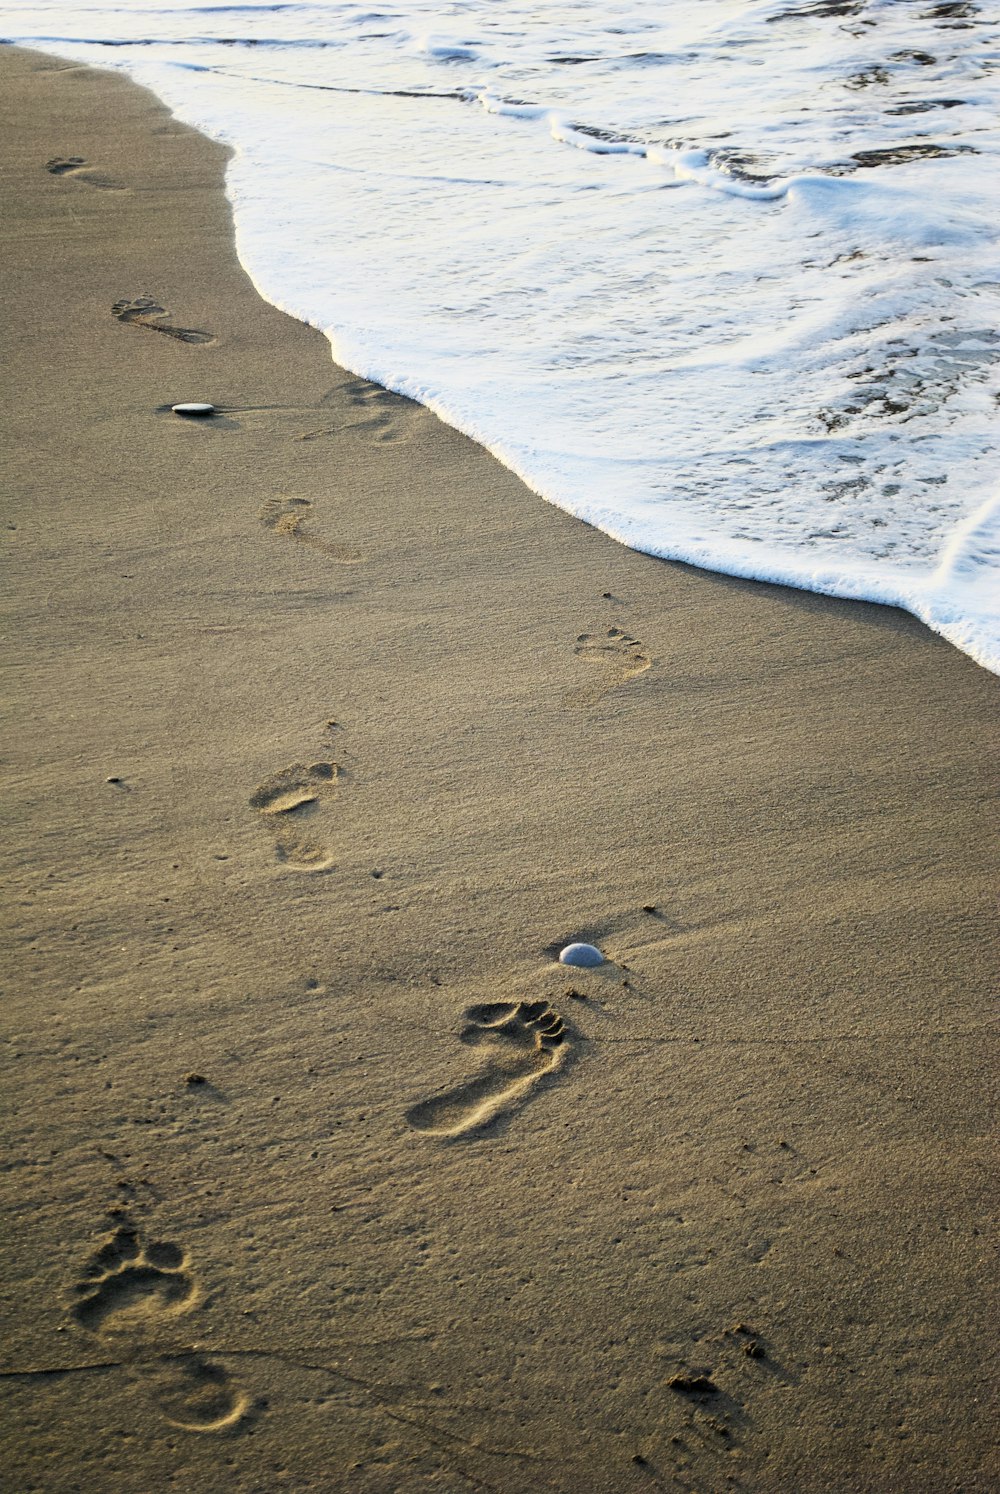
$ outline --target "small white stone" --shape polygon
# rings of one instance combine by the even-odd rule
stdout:
[[[599,949],[592,944],[576,942],[568,945],[562,949],[559,955],[559,962],[568,965],[580,967],[593,967],[603,964],[605,958]]]
[[[172,406],[172,412],[181,416],[195,416],[202,417],[211,415],[215,413],[215,406],[209,403],[189,402]]]

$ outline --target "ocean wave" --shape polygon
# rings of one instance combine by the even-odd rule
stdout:
[[[241,259],[266,298],[327,333],[338,361],[424,403],[486,445],[546,498],[637,549],[735,574],[906,607],[986,666],[1000,672],[1000,501],[997,490],[1000,371],[996,64],[1000,25],[984,8],[901,0],[813,0],[812,4],[569,0],[550,14],[520,0],[464,5],[458,33],[424,0],[378,8],[338,3],[116,7],[41,3],[0,9],[8,39],[126,72],[161,95],[178,116],[235,148],[228,179]]]

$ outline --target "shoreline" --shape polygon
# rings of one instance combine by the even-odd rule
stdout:
[[[996,1478],[982,1374],[992,1071],[987,1035],[994,976],[995,679],[903,612],[689,570],[632,552],[541,500],[480,448],[414,404],[335,368],[324,338],[261,301],[237,263],[222,181],[225,153],[121,77],[4,47],[10,399],[6,408],[9,642],[18,713],[8,740],[8,1183],[2,1286],[8,1312],[7,1459],[19,1487],[150,1489],[168,1473],[195,1488],[594,1490],[988,1490]],[[552,956],[570,938],[593,939],[609,964],[569,975]],[[161,411],[181,399],[209,399],[225,413],[197,427]],[[566,1024],[556,1063],[535,1030],[542,1002]],[[711,1378],[712,1393],[672,1388],[675,1375]]]

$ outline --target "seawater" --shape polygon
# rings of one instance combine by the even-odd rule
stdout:
[[[733,574],[905,607],[988,668],[1000,673],[1000,252],[999,18],[995,6],[922,0],[605,0],[459,0],[451,5],[334,3],[36,3],[0,6],[2,38],[125,73],[156,92],[179,118],[234,148],[227,178],[241,260],[264,297],[327,334],[338,363],[422,402],[488,447],[542,496],[640,551]]]

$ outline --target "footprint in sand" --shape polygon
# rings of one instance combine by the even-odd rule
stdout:
[[[252,794],[249,803],[268,823],[274,837],[277,859],[291,869],[303,871],[326,871],[334,863],[324,832],[324,801],[330,794],[342,770],[336,763],[321,761],[309,765],[293,764],[263,781]]]
[[[405,1114],[409,1124],[417,1130],[442,1137],[458,1137],[483,1128],[525,1101],[546,1076],[565,1066],[571,1051],[568,1031],[561,1017],[543,1001],[528,1003],[500,1003],[474,1006],[465,1013],[469,1023],[460,1035],[460,1041],[483,1052],[487,1062],[474,1078],[410,1108]]]
[[[265,503],[259,514],[261,524],[273,533],[290,538],[315,550],[343,564],[358,564],[365,558],[348,547],[332,543],[312,533],[307,526],[313,517],[314,505],[311,499],[293,496],[273,498]]]
[[[252,1406],[251,1397],[232,1383],[230,1374],[223,1364],[198,1353],[162,1358],[147,1387],[160,1411],[170,1424],[182,1430],[198,1433],[218,1433],[234,1428],[245,1419]]]
[[[80,157],[56,157],[46,162],[46,169],[50,174],[60,177],[67,177],[97,189],[118,192],[128,189],[108,178],[101,173],[90,168],[86,160]]]
[[[358,412],[358,418],[348,422],[351,429],[363,431],[374,439],[383,442],[395,442],[408,439],[411,434],[411,417],[421,410],[418,403],[375,384],[359,381],[349,390],[349,401]]]
[[[175,1315],[187,1310],[195,1300],[196,1290],[185,1252],[173,1242],[144,1243],[138,1230],[129,1224],[120,1227],[95,1253],[75,1287],[76,1300],[71,1309],[72,1315],[80,1326],[93,1332],[129,1327]]]
[[[138,326],[161,333],[175,340],[196,345],[210,344],[216,340],[212,334],[204,331],[173,326],[164,320],[170,313],[147,295],[134,298],[122,298],[111,307],[112,314],[124,324]]]
[[[600,680],[593,686],[568,691],[564,698],[569,703],[591,703],[599,699],[610,690],[643,673],[651,667],[652,659],[641,642],[617,627],[612,627],[601,633],[585,633],[578,636],[574,649],[575,654],[600,670]]]
[[[364,433],[374,440],[384,443],[406,441],[412,434],[413,417],[423,408],[417,402],[364,380],[358,380],[346,386],[347,403],[357,412],[356,418],[349,418],[339,426],[326,426],[302,433],[298,440],[313,440],[336,434],[345,429]]]
[[[140,1333],[140,1351],[133,1372],[143,1391],[173,1427],[192,1432],[221,1432],[237,1426],[251,1409],[251,1398],[231,1383],[229,1372],[222,1364],[195,1353],[150,1356],[148,1334],[194,1306],[198,1296],[186,1253],[176,1243],[165,1241],[145,1242],[136,1226],[120,1225],[92,1256],[75,1287],[71,1314],[81,1327],[93,1333]],[[130,1364],[130,1356],[125,1351],[123,1363]]]

